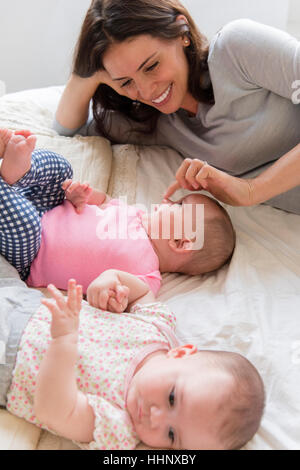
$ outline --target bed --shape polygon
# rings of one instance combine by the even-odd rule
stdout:
[[[226,208],[230,214],[237,233],[237,245],[231,262],[216,273],[193,277],[176,274],[165,274],[158,298],[167,303],[177,314],[177,333],[181,341],[193,343],[202,349],[219,349],[239,352],[247,357],[260,371],[266,387],[266,408],[260,429],[244,449],[300,449],[300,217],[264,205],[248,208]],[[38,146],[52,149],[62,153],[72,162],[75,172],[75,178],[86,181],[115,197],[127,195],[128,203],[141,203],[150,208],[151,204],[160,202],[164,190],[171,181],[182,159],[173,149],[151,146],[115,145],[100,137],[79,137],[69,138],[57,136],[50,126],[63,87],[50,87],[42,89],[29,90],[5,96],[0,99],[0,127],[8,126],[12,129],[28,128],[38,135]],[[0,449],[24,449],[39,450],[78,449],[73,443],[42,430],[0,409]]]

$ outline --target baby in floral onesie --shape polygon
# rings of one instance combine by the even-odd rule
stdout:
[[[63,296],[52,284],[48,287],[53,299],[42,299],[42,304],[30,318],[21,337],[6,404],[9,411],[35,424],[72,440],[84,449],[134,449],[140,441],[151,447],[189,449],[218,449],[239,448],[253,436],[259,425],[263,409],[264,394],[262,381],[253,365],[239,354],[219,351],[199,351],[192,345],[180,346],[174,333],[175,318],[166,305],[154,301],[154,295],[145,283],[131,274],[115,270],[109,270],[101,274],[98,287],[106,298],[115,296],[125,313],[117,314],[99,310],[82,301],[82,288],[73,280],[69,280],[67,297]],[[37,294],[20,281],[18,299],[30,292]],[[7,285],[12,281],[5,278],[7,299]],[[28,300],[25,306],[28,311]]]

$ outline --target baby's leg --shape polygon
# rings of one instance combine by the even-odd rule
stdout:
[[[40,217],[33,204],[20,194],[0,177],[0,252],[18,271],[23,281],[28,276],[31,264],[37,253],[40,245],[41,231],[41,226]]]
[[[33,151],[31,159],[31,165],[30,169],[14,186],[21,194],[33,203],[40,215],[62,203],[65,197],[65,193],[62,188],[62,184],[65,180],[73,177],[73,172],[70,163],[63,157],[54,152],[42,149]]]
[[[2,141],[5,145],[3,156],[3,160],[0,171],[0,174],[7,183],[11,185],[18,181],[30,168],[31,164],[31,155],[35,147],[36,141],[36,137],[32,135],[27,136],[12,134],[8,140],[9,134],[0,136],[2,137]],[[10,132],[6,130],[2,130],[2,134],[5,131]]]

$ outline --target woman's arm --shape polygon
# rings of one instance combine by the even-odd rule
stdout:
[[[206,190],[219,200],[224,203],[235,206],[249,206],[259,204],[266,201],[299,185],[300,185],[300,143],[297,146],[277,160],[273,165],[256,177],[252,179],[245,179],[231,176],[226,173],[215,168],[200,160],[194,159],[185,159],[176,174],[176,181],[169,186],[164,195],[165,199],[169,199],[174,194],[177,189],[182,188],[193,191]]]
[[[72,130],[76,130],[84,125],[88,119],[90,102],[100,84],[105,84],[115,89],[117,87],[109,75],[105,70],[100,70],[91,76],[92,77],[83,78],[73,73],[70,77],[67,83],[59,103],[55,116],[58,124],[65,128]]]
[[[218,58],[224,80],[228,83],[236,84],[254,91],[258,88],[264,88],[293,102],[296,98],[295,86],[300,76],[300,45],[299,41],[283,31],[246,19],[239,19],[228,24],[220,31],[214,46],[214,53]],[[167,190],[164,196],[167,200],[180,187],[193,191],[203,189],[208,191],[215,197],[224,203],[236,206],[250,206],[264,202],[299,185],[300,181],[299,163],[300,159],[300,144],[279,159],[273,165],[256,177],[251,179],[246,179],[234,177],[214,168],[203,161],[197,160],[193,162],[187,158],[180,167],[176,175],[176,181]],[[292,103],[296,106],[300,104]]]
[[[77,75],[72,74],[66,85],[58,106],[56,114],[56,119],[61,126],[70,129],[77,129],[84,125],[88,118],[90,102],[99,85],[99,80],[97,75],[87,78],[82,78]]]
[[[252,187],[253,198],[254,200],[253,204],[264,202],[299,185],[300,185],[300,143],[279,159],[270,167],[255,178],[250,180]]]

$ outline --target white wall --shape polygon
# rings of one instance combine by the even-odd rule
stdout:
[[[240,18],[247,18],[285,30],[287,25],[289,6],[289,0],[181,0],[182,2],[192,14],[200,29],[209,39],[223,26],[230,21]],[[294,0],[299,4],[300,0]]]
[[[6,92],[12,92],[23,89],[42,87],[52,85],[59,85],[65,82],[69,74],[73,49],[86,11],[90,4],[90,0],[0,0],[0,80],[6,81]]]
[[[6,92],[12,92],[24,89],[64,84],[69,74],[74,46],[77,38],[84,15],[90,4],[90,0],[0,0],[0,97],[3,90],[2,79],[6,84]],[[200,28],[209,38],[225,24],[234,19],[246,17],[284,29],[288,28],[287,24],[293,24],[293,30],[300,30],[300,0],[182,0],[194,16]],[[290,21],[288,23],[288,12]]]
[[[287,27],[288,31],[300,40],[300,0],[289,0],[289,14],[288,23]]]

